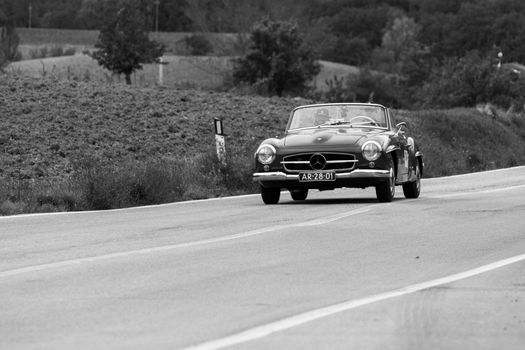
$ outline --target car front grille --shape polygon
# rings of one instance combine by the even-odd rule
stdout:
[[[281,163],[287,172],[296,173],[304,171],[329,171],[344,172],[353,170],[357,161],[354,154],[329,152],[328,152],[320,152],[316,153],[307,153],[284,156]]]

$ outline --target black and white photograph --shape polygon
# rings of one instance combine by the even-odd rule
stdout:
[[[0,350],[523,350],[525,346],[525,0],[0,0]]]

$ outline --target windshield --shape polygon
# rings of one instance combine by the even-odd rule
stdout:
[[[338,104],[336,105],[320,105],[308,106],[299,108],[294,111],[289,125],[289,129],[296,129],[314,127],[347,125],[353,127],[375,127],[386,128],[387,126],[384,107],[373,105],[350,105]]]

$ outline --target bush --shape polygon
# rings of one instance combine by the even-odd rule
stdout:
[[[47,48],[49,47],[41,47],[39,50],[38,57],[35,58],[44,58],[48,56],[49,49]]]
[[[320,65],[315,61],[314,52],[305,46],[299,34],[297,26],[287,22],[276,22],[266,19],[256,24],[253,28],[250,36],[251,44],[250,51],[245,57],[235,61],[233,76],[235,82],[246,82],[252,85],[264,86],[268,94],[282,96],[283,92],[302,93],[306,90],[307,84],[320,70]]]
[[[80,199],[80,205],[82,209],[99,210],[150,204],[157,204],[178,197],[181,193],[175,193],[180,186],[174,177],[175,173],[170,165],[150,162],[145,164],[141,164],[135,161],[130,161],[125,164],[117,166],[97,158],[85,157],[75,162],[74,167],[73,185]]]
[[[168,159],[158,159],[142,163],[135,160],[129,160],[117,166],[106,161],[92,157],[85,157],[75,161],[72,183],[72,189],[76,193],[75,208],[86,210],[101,210],[135,206],[157,204],[184,200],[199,199],[227,195],[250,192],[254,189],[251,179],[252,164],[251,159],[229,156],[227,166],[222,165],[218,160],[214,150],[209,152],[178,160]],[[42,202],[54,204],[55,197],[41,197]]]
[[[59,189],[54,192],[46,194],[40,194],[36,196],[36,201],[41,211],[53,212],[58,211],[72,211],[77,209],[77,200],[74,194],[72,193],[63,192]]]
[[[347,78],[347,88],[355,96],[355,100],[359,102],[373,102],[382,104],[390,107],[397,108],[401,106],[400,90],[396,75],[377,72],[373,72],[363,68],[358,75],[349,75]]]
[[[499,107],[506,108],[514,107],[517,111],[522,111],[525,100],[525,77],[505,68],[497,69],[491,60],[481,55],[477,52],[471,52],[464,57],[457,59],[449,59],[441,66],[434,68],[429,79],[416,94],[419,106],[434,108],[472,107],[479,103],[485,103],[489,102]]]
[[[339,78],[335,76],[331,79],[327,80],[328,90],[321,92],[314,92],[312,98],[315,100],[325,102],[348,102],[352,101],[361,102],[370,102],[379,103],[394,108],[398,108],[402,105],[399,84],[396,79],[396,75],[379,72],[373,72],[367,69],[361,69],[359,74],[350,74],[343,78]]]
[[[70,56],[75,55],[76,51],[75,47],[69,47],[65,49],[61,46],[55,45],[50,48],[48,47],[41,47],[37,49],[31,49],[29,52],[31,59],[39,59],[49,57],[53,57]]]
[[[49,56],[52,57],[60,57],[64,55],[64,50],[62,46],[54,45],[56,46],[52,46],[49,52]]]
[[[356,97],[355,94],[350,91],[346,85],[346,78],[334,76],[334,77],[326,80],[325,82],[328,87],[327,91],[313,91],[310,98],[314,100],[328,103],[337,102],[348,102],[355,101]]]
[[[9,10],[5,13],[9,15],[12,11],[11,4],[5,4],[4,2],[3,7],[7,6],[7,8],[1,8],[0,11],[0,70],[10,62],[20,60],[20,54],[18,50],[19,39],[18,35],[16,31],[15,24],[13,17],[7,17],[2,11]]]
[[[6,200],[2,202],[0,202],[0,215],[13,215],[22,214],[26,212],[27,212],[27,210],[25,204],[20,202],[14,202],[10,200]]]
[[[65,49],[63,55],[66,56],[71,56],[75,55],[76,51],[77,50],[73,47],[69,47]]]
[[[75,193],[69,190],[69,182],[60,183],[45,181],[35,181],[31,179],[25,179],[22,175],[16,180],[2,179],[0,182],[0,215],[13,215],[34,212],[50,212],[69,211],[76,210],[78,201]]]

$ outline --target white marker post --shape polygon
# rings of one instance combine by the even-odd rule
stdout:
[[[216,118],[214,118],[215,134],[216,145],[217,155],[218,159],[223,166],[226,166],[226,157],[225,140],[225,136],[223,132],[223,128],[222,119]]]
[[[163,56],[161,56],[158,63],[159,67],[158,78],[158,82],[159,86],[163,86],[164,66],[165,65],[169,63],[167,62],[165,62],[163,58]]]

